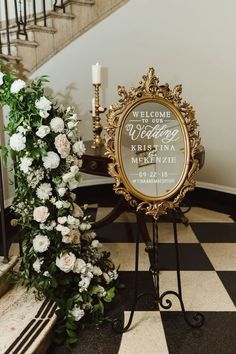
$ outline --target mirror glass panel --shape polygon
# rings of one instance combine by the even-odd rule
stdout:
[[[159,198],[172,193],[181,180],[185,172],[186,162],[186,144],[184,134],[179,116],[170,106],[159,101],[151,100],[138,104],[125,114],[120,131],[120,148],[119,150],[122,174],[124,175],[124,184],[130,184],[136,197],[141,195],[153,198]]]

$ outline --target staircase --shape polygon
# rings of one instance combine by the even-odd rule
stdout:
[[[127,2],[127,0],[75,0],[61,1],[59,6],[55,0],[53,7],[47,11],[44,7],[42,12],[35,12],[27,15],[26,10],[22,1],[18,0],[21,7],[16,9],[18,13],[16,21],[8,19],[0,25],[0,58],[15,63],[22,76],[27,77],[32,73],[50,58],[79,36]],[[41,2],[32,0],[34,4]]]

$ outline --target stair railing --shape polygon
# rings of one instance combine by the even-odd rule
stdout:
[[[15,40],[12,37],[11,33],[14,32],[14,26],[18,27],[17,28],[16,33],[16,39],[28,40],[28,25],[32,24],[47,27],[47,16],[48,12],[52,11],[56,11],[60,9],[65,13],[66,11],[65,2],[64,0],[60,0],[60,4],[57,0],[53,0],[53,4],[50,0],[27,0],[14,0],[14,2],[11,0],[4,0],[4,4],[1,6],[2,14],[0,14],[0,55],[12,56],[12,52],[11,43]]]

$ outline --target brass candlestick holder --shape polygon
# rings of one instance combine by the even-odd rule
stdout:
[[[92,110],[93,127],[92,132],[93,130],[93,141],[91,146],[94,150],[95,149],[104,145],[104,139],[102,139],[101,135],[103,128],[101,121],[100,114],[104,113],[106,110],[106,108],[101,107],[99,101],[99,91],[101,84],[93,84],[93,85],[95,89],[95,116],[93,111]]]

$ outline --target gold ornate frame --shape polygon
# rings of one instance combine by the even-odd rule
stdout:
[[[138,211],[144,211],[146,214],[151,215],[156,219],[167,212],[167,209],[171,209],[177,207],[187,192],[193,190],[195,186],[194,176],[199,169],[199,160],[196,156],[201,150],[199,133],[196,126],[198,126],[192,106],[181,98],[182,86],[178,85],[171,90],[168,84],[163,85],[159,85],[159,79],[155,74],[154,68],[150,68],[146,76],[145,74],[142,80],[137,88],[132,88],[128,93],[123,86],[118,86],[119,103],[111,106],[107,114],[108,122],[105,148],[106,146],[106,154],[112,161],[108,167],[108,171],[111,176],[115,178],[114,190],[117,194],[121,195]],[[170,192],[158,197],[151,197],[137,191],[128,181],[124,170],[120,150],[121,145],[120,143],[123,123],[126,117],[133,108],[146,101],[155,101],[161,103],[171,110],[179,122],[184,137],[185,149],[185,166],[181,177],[175,187],[170,190]]]

